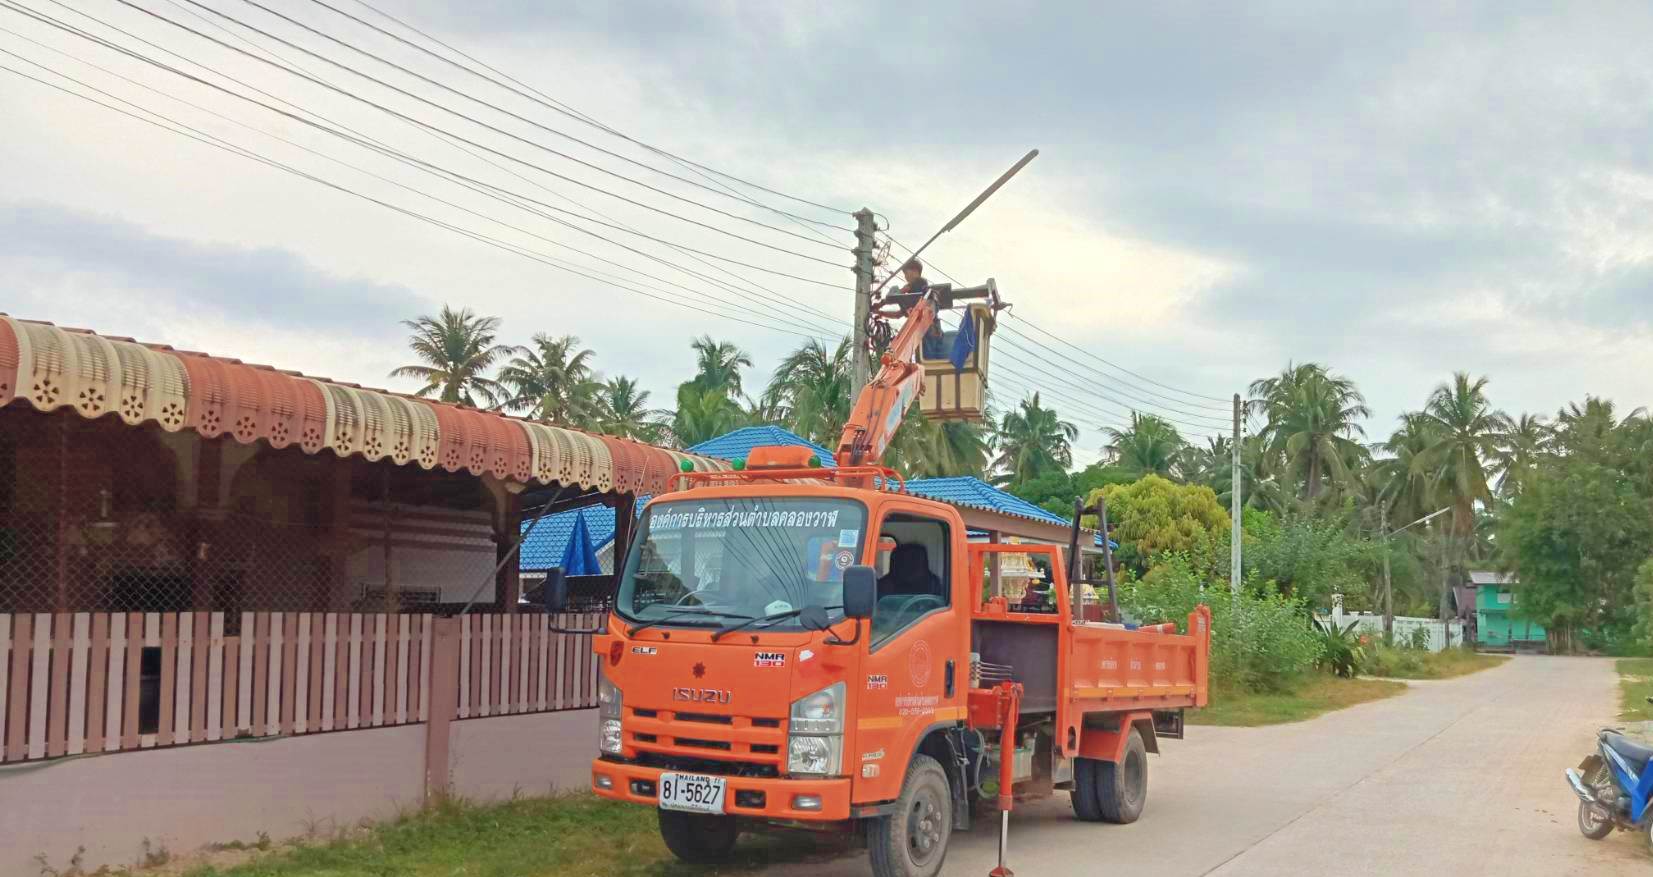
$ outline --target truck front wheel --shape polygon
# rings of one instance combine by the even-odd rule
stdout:
[[[679,859],[689,864],[716,864],[726,861],[734,846],[738,835],[738,827],[735,816],[687,813],[662,809],[658,811],[660,833],[668,849]]]
[[[906,772],[901,794],[890,815],[874,819],[868,827],[868,842],[872,872],[877,877],[932,877],[941,871],[953,824],[952,801],[947,775],[941,764],[929,756],[917,754]]]
[[[1145,744],[1139,731],[1133,727],[1129,735],[1123,756],[1119,762],[1097,762],[1096,778],[1097,802],[1102,820],[1109,823],[1124,824],[1135,822],[1140,816],[1145,806],[1147,793],[1147,753]]]

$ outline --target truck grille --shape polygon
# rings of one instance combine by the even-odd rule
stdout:
[[[663,709],[632,708],[624,718],[623,727],[628,747],[636,752],[638,763],[667,769],[746,777],[774,777],[781,772],[786,730],[780,718],[689,712],[675,712]]]

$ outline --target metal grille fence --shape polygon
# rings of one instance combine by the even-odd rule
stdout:
[[[226,442],[75,417],[0,409],[0,612],[225,612],[231,633],[237,633],[242,612],[280,611],[437,612],[475,600],[481,608],[504,609],[502,583],[516,571],[513,564],[495,581],[502,533],[513,533],[508,512],[476,477]]]

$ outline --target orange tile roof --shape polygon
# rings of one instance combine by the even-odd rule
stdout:
[[[21,400],[44,412],[68,406],[87,419],[114,414],[130,426],[153,422],[169,432],[189,429],[209,439],[227,435],[242,443],[265,442],[276,449],[294,445],[311,454],[326,448],[339,455],[466,472],[529,484],[559,484],[624,493],[645,494],[663,492],[686,459],[699,471],[726,469],[725,462],[634,441],[551,426],[504,415],[223,358],[0,315],[0,407]]]

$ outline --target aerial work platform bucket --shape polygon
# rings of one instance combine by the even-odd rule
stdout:
[[[991,306],[983,303],[971,303],[966,309],[963,319],[969,321],[975,341],[960,350],[959,335],[967,330],[961,322],[960,329],[944,332],[938,343],[927,339],[920,352],[919,362],[924,372],[920,411],[929,420],[984,421],[990,344],[996,321]],[[954,356],[956,349],[961,355],[956,366]]]

